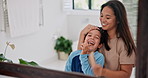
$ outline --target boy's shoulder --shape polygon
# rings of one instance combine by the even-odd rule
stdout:
[[[70,55],[79,55],[80,54],[82,50],[78,50],[71,52]]]
[[[69,56],[69,58],[74,58],[76,56],[80,55],[80,54],[82,50],[77,50],[72,52],[71,52]]]
[[[101,53],[97,51],[95,53],[94,51],[94,56],[97,57],[103,57],[105,56]]]

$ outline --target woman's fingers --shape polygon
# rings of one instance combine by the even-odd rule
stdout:
[[[92,25],[90,27],[91,30],[94,30],[99,29],[98,26]]]
[[[87,27],[90,32],[90,30],[99,29],[98,27],[94,25],[88,24]]]
[[[103,69],[100,65],[96,64],[95,65],[94,64],[92,68],[93,68],[94,75],[97,76],[101,76],[102,74],[102,69]]]
[[[85,35],[90,31],[96,29],[100,29],[98,27],[94,25],[89,24],[80,32]]]

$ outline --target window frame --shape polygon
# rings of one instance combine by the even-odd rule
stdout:
[[[88,9],[76,9],[74,5],[74,3],[75,5],[74,0],[72,0],[72,9],[75,10],[101,10],[99,9],[92,9],[92,0],[88,0]],[[110,0],[105,0],[108,1]]]

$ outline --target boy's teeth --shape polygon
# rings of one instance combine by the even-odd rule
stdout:
[[[88,42],[88,44],[90,44],[94,45],[94,43],[92,42]]]
[[[102,25],[107,25],[103,23]]]
[[[92,41],[91,44],[94,44]]]

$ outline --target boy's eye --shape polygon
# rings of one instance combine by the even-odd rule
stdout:
[[[98,39],[100,39],[100,37],[98,36],[95,37]]]

